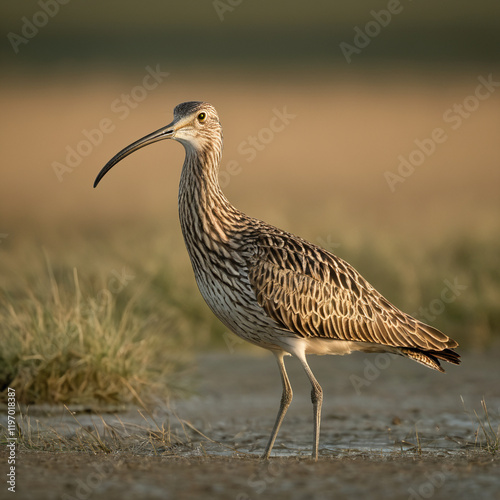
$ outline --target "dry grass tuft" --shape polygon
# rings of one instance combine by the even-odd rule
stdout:
[[[120,420],[118,425],[110,424],[100,415],[91,416],[91,423],[81,423],[76,413],[65,407],[74,422],[54,427],[41,424],[39,420],[19,410],[16,428],[17,439],[16,444],[19,449],[27,451],[66,452],[80,452],[94,454],[106,454],[118,452],[130,452],[136,454],[175,454],[179,448],[189,450],[191,446],[191,439],[187,434],[171,429],[169,419],[159,425],[154,419],[143,416],[145,422],[141,425],[135,424],[125,424]],[[6,443],[8,434],[6,427],[0,425],[0,443]]]
[[[483,412],[483,417],[479,416],[474,409],[474,413],[478,423],[478,428],[476,432],[477,439],[481,448],[494,455],[499,451],[500,445],[500,423],[495,430],[484,398],[481,401],[481,405]]]
[[[177,350],[181,343],[158,333],[169,326],[157,318],[137,313],[140,309],[139,291],[131,286],[129,290],[114,287],[97,289],[88,283],[82,284],[77,269],[59,269],[57,279],[47,256],[45,274],[34,282],[28,278],[23,285],[11,290],[1,289],[0,320],[2,326],[0,337],[2,348],[0,355],[0,385],[4,398],[8,387],[15,388],[17,401],[21,404],[47,403],[51,404],[70,403],[93,407],[119,403],[138,402],[152,394],[162,394],[178,388],[178,378],[187,358]]]

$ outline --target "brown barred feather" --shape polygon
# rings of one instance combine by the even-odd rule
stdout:
[[[306,338],[314,337],[375,343],[391,347],[438,352],[444,349],[448,350],[457,346],[457,342],[451,339],[438,330],[415,319],[401,311],[381,295],[349,264],[325,250],[295,236],[268,225],[258,221],[259,232],[265,232],[265,240],[257,236],[255,246],[256,252],[249,267],[249,280],[255,292],[257,300],[269,316],[279,323],[281,327]],[[297,266],[292,263],[306,261],[308,265]],[[283,242],[291,243],[285,246]]]

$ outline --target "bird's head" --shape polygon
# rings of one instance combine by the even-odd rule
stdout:
[[[216,144],[222,147],[222,131],[218,116],[214,107],[206,102],[192,101],[178,104],[174,110],[174,120],[169,124],[129,145],[114,156],[100,171],[94,183],[95,188],[109,170],[120,161],[138,149],[158,141],[166,139],[173,139],[182,143],[187,151],[201,152]]]

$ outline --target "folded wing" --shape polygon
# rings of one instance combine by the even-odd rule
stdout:
[[[378,292],[349,264],[325,250],[286,233],[272,235],[268,233],[257,245],[258,250],[249,269],[249,278],[258,302],[268,315],[284,328],[304,337],[314,337],[381,344],[388,346],[428,351],[440,351],[458,346],[458,344],[438,330],[419,321],[395,307]]]

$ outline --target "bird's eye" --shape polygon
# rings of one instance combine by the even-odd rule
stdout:
[[[205,112],[201,112],[200,114],[199,112],[197,119],[201,122],[205,121],[207,116]]]

